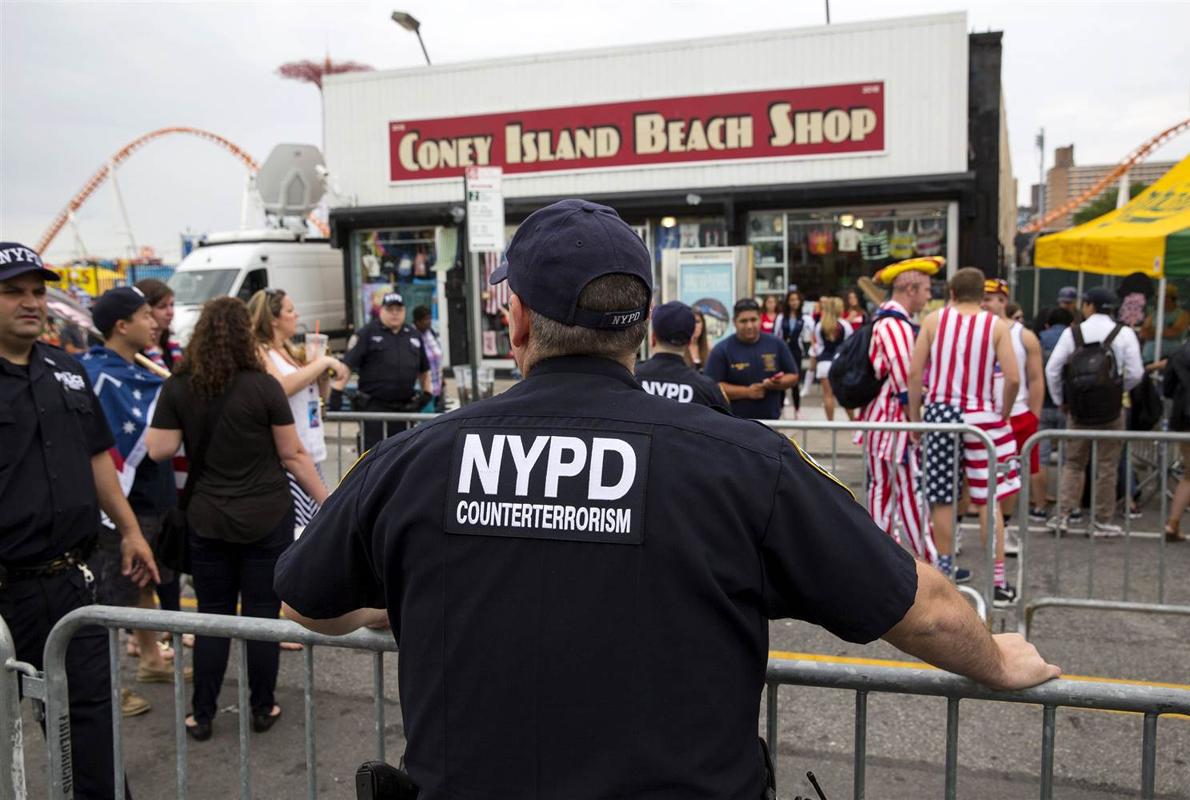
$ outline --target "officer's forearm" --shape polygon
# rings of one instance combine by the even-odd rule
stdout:
[[[284,602],[282,608],[285,618],[296,622],[306,628],[320,634],[332,636],[344,635],[365,626],[380,627],[388,623],[387,612],[383,609],[356,609],[338,617],[323,619],[312,619],[301,614]]]
[[[431,383],[430,374],[428,371],[420,374],[420,383],[422,391],[427,395],[432,394],[432,388]]]
[[[748,399],[750,395],[750,386],[746,386],[736,385],[725,382],[720,382],[720,386],[724,394],[728,400],[743,399]]]
[[[114,464],[109,453],[107,451],[92,456],[91,461],[94,480],[99,505],[115,525],[122,536],[127,536],[132,533],[141,534],[135,515],[121,489]]]
[[[917,562],[918,587],[914,603],[903,619],[882,638],[900,650],[941,668],[967,677],[989,686],[999,687],[1003,680],[1000,652],[988,630],[973,609],[943,575],[933,567],[922,562]]]

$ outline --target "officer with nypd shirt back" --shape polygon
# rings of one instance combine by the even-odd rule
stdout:
[[[59,280],[32,249],[8,241],[0,244],[0,616],[13,635],[17,659],[43,668],[43,649],[50,629],[68,612],[94,602],[94,578],[85,561],[99,529],[99,506],[110,516],[122,538],[123,573],[141,587],[159,578],[151,551],[122,492],[109,449],[115,444],[103,411],[81,364],[63,350],[37,341],[46,323],[46,280]],[[107,635],[102,627],[83,627],[71,642],[66,653],[74,796],[80,798],[113,798],[114,776],[112,757],[112,714]]]
[[[373,412],[414,412],[423,407],[431,395],[430,367],[421,337],[414,327],[406,324],[406,310],[403,296],[391,291],[383,296],[379,317],[359,330],[355,343],[341,360],[352,370],[359,373],[359,402],[355,410]],[[384,437],[384,425],[378,422],[365,422],[364,427],[364,449],[369,449]],[[341,392],[347,381],[347,375],[333,387]],[[331,408],[339,408],[338,399],[332,399]],[[420,381],[420,393],[415,389]]]
[[[1019,634],[991,635],[972,609],[934,568],[916,562],[881,531],[848,491],[778,433],[758,423],[650,395],[632,378],[633,357],[646,332],[651,290],[651,257],[636,234],[609,207],[567,199],[534,212],[518,229],[492,282],[509,280],[512,354],[526,378],[511,389],[390,438],[360,459],[297,542],[279,559],[274,584],[290,618],[328,635],[389,623],[400,649],[400,694],[407,745],[403,763],[422,800],[449,798],[761,798],[766,792],[765,758],[755,733],[767,660],[769,619],[797,616],[859,643],[882,637],[904,650],[994,687],[1024,687],[1058,675]]]
[[[651,394],[684,403],[697,403],[727,410],[727,403],[717,383],[697,371],[687,364],[684,355],[695,328],[696,320],[690,307],[678,301],[671,301],[655,308],[652,314],[651,346],[654,354],[647,360],[636,364],[635,374],[645,391]]]

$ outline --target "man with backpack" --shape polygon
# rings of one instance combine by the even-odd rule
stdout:
[[[876,274],[875,281],[891,288],[891,297],[881,305],[873,321],[843,345],[860,358],[854,364],[841,351],[832,365],[832,379],[845,405],[850,401],[849,390],[862,384],[867,388],[855,400],[862,400],[874,387],[877,393],[859,410],[858,419],[867,422],[902,423],[907,421],[908,385],[912,352],[917,330],[910,318],[923,310],[930,299],[930,276],[936,274],[944,262],[940,257],[910,259],[890,265]],[[898,521],[916,557],[933,565],[937,556],[921,494],[921,450],[904,432],[870,431],[856,436],[865,453],[869,511],[877,524],[899,542]]]
[[[1116,293],[1104,287],[1095,287],[1083,294],[1082,320],[1062,333],[1046,365],[1046,377],[1052,399],[1069,416],[1069,428],[1079,430],[1125,430],[1123,394],[1137,385],[1144,375],[1138,338],[1132,329],[1112,319],[1110,315],[1118,305]],[[1112,522],[1116,503],[1116,482],[1123,441],[1102,440],[1097,444],[1097,459],[1094,467],[1096,507],[1089,534],[1098,537],[1119,536],[1123,530]],[[1060,473],[1058,510],[1048,526],[1062,533],[1069,529],[1069,515],[1080,507],[1085,478],[1084,474],[1092,449],[1092,441],[1075,439],[1068,442]]]

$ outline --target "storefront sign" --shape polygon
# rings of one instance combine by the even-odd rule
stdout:
[[[451,118],[389,123],[391,181],[459,177],[467,167],[501,166],[508,174],[733,159],[778,158],[884,151],[884,82],[853,84],[677,98]]]
[[[504,248],[504,202],[502,192],[502,171],[500,167],[466,167],[467,226],[468,230],[468,248],[470,253],[501,252]]]

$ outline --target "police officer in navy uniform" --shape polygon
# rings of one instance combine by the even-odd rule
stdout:
[[[760,331],[760,305],[751,297],[736,302],[733,311],[734,333],[718,342],[708,356],[704,374],[719,383],[737,416],[755,419],[779,419],[785,390],[795,388],[799,378],[798,367],[788,346],[781,338]]]
[[[653,356],[635,366],[636,377],[647,393],[684,403],[691,402],[727,410],[727,403],[717,383],[689,366],[684,356],[696,324],[694,314],[690,307],[678,301],[672,301],[654,308],[652,315],[651,343]]]
[[[359,394],[356,410],[372,412],[415,412],[423,407],[431,396],[430,367],[421,337],[414,327],[406,324],[406,309],[403,297],[397,291],[384,294],[379,316],[360,329],[354,343],[342,360],[353,371],[359,371]],[[384,437],[384,425],[378,422],[364,423],[364,449],[369,449]],[[345,378],[334,386],[340,392],[347,382]],[[336,397],[329,403],[332,408],[340,407]]]
[[[760,424],[650,395],[632,378],[633,357],[647,330],[652,260],[641,241],[610,207],[569,199],[539,210],[521,224],[492,280],[511,283],[510,338],[524,380],[503,393],[392,437],[362,457],[276,568],[275,587],[291,619],[329,635],[389,623],[400,649],[400,694],[407,746],[403,764],[425,800],[449,798],[761,798],[767,779],[756,731],[768,653],[768,620],[792,616],[820,624],[850,642],[883,638],[911,653],[995,687],[1025,687],[1057,675],[1019,634],[992,636],[970,606],[934,568],[915,561],[880,530],[852,494],[782,435]]]
[[[153,555],[120,488],[114,464],[108,451],[115,443],[86,372],[76,360],[62,350],[37,341],[46,321],[46,281],[59,279],[30,248],[12,242],[0,244],[0,615],[14,636],[17,658],[41,668],[45,641],[53,625],[68,612],[94,602],[94,578],[86,562],[100,523],[99,506],[109,515],[122,537],[123,572],[141,587],[159,578]],[[112,716],[107,633],[102,627],[85,627],[68,646],[67,663],[75,798],[113,798]]]

